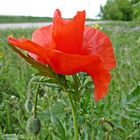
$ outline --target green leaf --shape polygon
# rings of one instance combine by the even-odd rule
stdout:
[[[137,87],[133,90],[127,95],[124,93],[122,93],[121,106],[123,108],[129,106],[127,105],[131,105],[135,102],[139,100],[140,102],[140,87],[138,84]]]
[[[25,60],[33,67],[38,70],[41,75],[53,78],[55,77],[55,75],[53,71],[50,67],[37,62],[34,60],[29,56],[27,56],[18,49],[14,47],[11,47],[13,50],[14,51],[18,54]]]
[[[127,104],[131,104],[136,101],[139,100],[140,100],[140,86],[138,84],[137,87],[132,91],[130,93],[127,97]]]
[[[65,130],[62,124],[58,118],[57,119],[57,123],[58,123],[57,127],[61,135],[61,139],[64,140],[66,140],[66,137]]]
[[[64,110],[66,106],[64,105],[60,102],[56,102],[51,108],[51,110],[53,114],[57,114],[64,113]]]

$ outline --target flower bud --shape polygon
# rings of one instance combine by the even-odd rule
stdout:
[[[33,107],[32,102],[31,100],[27,99],[25,103],[25,108],[28,113],[32,112]]]
[[[34,135],[38,135],[40,131],[41,127],[41,123],[40,119],[36,117],[36,119],[33,115],[27,122],[26,128],[27,132],[28,132]]]

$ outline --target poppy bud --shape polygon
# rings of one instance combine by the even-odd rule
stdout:
[[[41,127],[41,123],[40,119],[36,117],[36,119],[33,115],[27,122],[26,127],[26,131],[34,135],[38,135],[40,131]]]
[[[25,103],[25,108],[28,113],[32,112],[33,104],[32,106],[32,101],[29,99],[27,99]]]

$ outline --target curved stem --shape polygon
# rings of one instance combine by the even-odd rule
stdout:
[[[37,106],[37,100],[39,87],[39,84],[37,84],[37,89],[35,97],[34,109],[34,113],[33,111],[34,114],[35,119],[36,118]]]
[[[36,77],[32,77],[28,84],[27,91],[27,99],[30,99],[31,93],[32,88],[31,87],[32,83]]]

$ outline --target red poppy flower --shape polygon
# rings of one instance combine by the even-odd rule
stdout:
[[[61,18],[61,14],[59,10],[56,10],[54,16],[53,22],[51,25],[38,29],[33,33],[32,37],[32,41],[26,39],[22,39],[18,40],[9,36],[8,40],[9,44],[17,47],[27,51],[31,57],[40,63],[50,65],[55,72],[55,73],[65,75],[71,75],[75,74],[79,72],[85,72],[91,76],[94,82],[95,87],[94,90],[94,95],[96,102],[102,98],[106,95],[110,81],[111,77],[109,71],[115,67],[116,63],[114,56],[113,49],[110,41],[107,35],[100,31],[92,28],[84,26],[85,20],[85,11],[77,12],[77,15],[71,20],[64,20]]]

